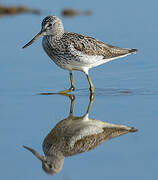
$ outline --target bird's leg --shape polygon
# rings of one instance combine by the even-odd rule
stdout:
[[[69,75],[70,73],[70,77],[71,87],[67,90],[62,91],[58,92],[59,94],[63,94],[71,92],[75,90],[74,82],[73,77],[72,71],[70,71]]]
[[[94,86],[91,80],[89,75],[87,74],[89,73],[85,73],[87,77],[90,87],[91,94],[94,94]]]
[[[94,93],[91,93],[89,98],[89,102],[87,110],[83,117],[83,120],[87,120],[88,118],[89,112],[94,101]]]
[[[89,101],[90,99],[89,103],[86,114],[88,114],[94,101],[94,94],[91,93],[90,96]]]
[[[72,116],[73,118],[73,111],[74,107],[75,97],[74,95],[69,94],[69,98],[71,99],[70,111],[69,116]]]
[[[73,77],[72,70],[70,73],[70,77],[71,87],[69,89],[72,91],[76,90],[75,89]]]

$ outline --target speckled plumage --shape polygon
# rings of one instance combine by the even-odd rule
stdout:
[[[72,97],[71,99],[71,104],[70,113],[68,117],[66,119],[62,120],[58,123],[56,125],[45,138],[42,145],[45,156],[40,155],[34,150],[26,146],[23,146],[30,151],[38,158],[42,161],[42,166],[44,170],[45,171],[50,174],[54,174],[58,173],[62,169],[65,157],[72,156],[81,153],[86,152],[92,149],[93,149],[99,145],[112,138],[117,137],[124,134],[137,131],[137,129],[136,128],[123,125],[120,125],[109,123],[102,121],[94,119],[89,118],[88,115],[91,106],[93,101],[91,98],[87,111],[84,116],[78,117],[73,116],[74,99]]]
[[[92,83],[88,74],[89,69],[97,66],[117,58],[123,57],[132,54],[136,53],[137,51],[136,49],[132,49],[122,48],[106,44],[94,38],[87,36],[75,33],[65,32],[64,29],[62,22],[58,17],[54,16],[48,16],[43,20],[42,24],[42,28],[41,32],[37,35],[28,43],[22,48],[24,48],[28,46],[33,43],[36,39],[44,35],[43,39],[42,44],[45,51],[50,58],[60,67],[69,71],[72,76],[72,70],[78,70],[84,72],[87,76],[90,86],[91,92],[94,93],[94,88]],[[71,80],[71,90],[74,90],[74,84]]]
[[[44,49],[48,55],[56,64],[62,68],[70,70],[76,70],[85,71],[90,68],[94,67],[100,64],[105,63],[108,61],[119,57],[128,55],[128,54],[133,52],[133,50],[125,49],[108,45],[91,37],[86,36],[79,34],[67,32],[63,32],[65,33],[59,38],[58,37],[54,38],[51,36],[45,36],[44,35],[42,44]]]
[[[43,144],[43,150],[45,154],[45,155],[49,156],[54,154],[58,154],[59,151],[64,157],[65,157],[74,155],[79,153],[86,152],[96,147],[100,144],[110,139],[130,132],[134,132],[135,130],[134,128],[128,127],[126,126],[113,124],[105,122],[99,120],[91,119],[87,117],[74,117],[70,116],[64,120],[60,121],[52,130],[47,136],[44,141]]]

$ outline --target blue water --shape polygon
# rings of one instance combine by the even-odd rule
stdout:
[[[158,73],[157,35],[158,31],[157,10],[158,3],[156,0],[148,1],[125,0],[117,1],[82,1],[84,0],[76,1],[71,0],[67,1],[42,1],[22,0],[6,0],[1,3],[14,4],[22,4],[36,8],[43,9],[44,13],[39,16],[25,14],[11,17],[4,17],[0,19],[1,28],[0,29],[1,44],[0,49],[1,54],[0,63],[0,100],[0,135],[1,139],[0,158],[0,178],[8,180],[11,179],[49,179],[53,178],[57,179],[89,179],[93,180],[97,179],[123,179],[134,180],[141,179],[146,180],[158,178],[157,171],[157,161],[158,143],[157,145],[158,85],[157,81]],[[121,47],[138,48],[139,50],[138,54],[107,63],[90,71],[91,78],[96,88],[94,103],[90,111],[89,117],[113,123],[127,125],[136,127],[139,131],[135,133],[127,134],[104,143],[92,151],[65,159],[63,170],[57,175],[53,177],[46,174],[42,171],[41,164],[32,154],[26,151],[22,146],[27,145],[34,148],[42,154],[42,143],[45,137],[55,125],[57,123],[68,116],[69,112],[70,100],[66,97],[57,95],[47,96],[38,95],[42,92],[54,92],[65,89],[69,87],[69,77],[67,72],[59,68],[52,62],[49,59],[41,47],[41,40],[39,40],[31,46],[24,50],[21,47],[33,37],[40,29],[40,24],[43,18],[49,14],[55,14],[63,19],[65,30],[89,35],[113,45],[117,45]],[[88,83],[84,75],[80,72],[75,72],[74,77],[76,86],[75,97],[76,95],[74,114],[79,117],[85,113],[89,100]],[[73,18],[64,18],[60,16],[60,10],[65,7],[72,7],[81,10],[90,9],[94,13],[90,16],[80,16]]]

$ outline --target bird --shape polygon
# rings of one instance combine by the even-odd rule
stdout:
[[[112,138],[120,136],[124,134],[136,132],[137,128],[124,125],[115,124],[95,119],[89,118],[89,112],[92,105],[94,99],[91,96],[89,103],[86,113],[82,116],[74,116],[73,114],[74,104],[75,98],[70,94],[71,103],[69,116],[57,123],[44,139],[42,146],[44,154],[44,156],[40,154],[35,150],[29,147],[24,145],[23,147],[34,154],[42,163],[42,167],[45,172],[49,174],[55,175],[61,171],[63,166],[65,157],[76,155],[80,153],[87,152],[95,148],[99,145],[107,141]]]
[[[22,47],[25,48],[32,44],[36,40],[43,36],[42,43],[43,48],[47,55],[53,60],[55,64],[61,68],[69,71],[71,85],[69,89],[58,92],[61,93],[68,93],[74,91],[75,89],[74,81],[72,72],[75,70],[83,72],[86,76],[89,83],[90,89],[91,94],[94,94],[94,86],[90,78],[89,73],[89,69],[100,65],[112,60],[119,58],[124,57],[131,54],[134,54],[139,50],[135,49],[122,48],[110,45],[103,42],[92,37],[76,33],[70,32],[65,32],[63,23],[59,17],[55,16],[48,16],[43,19],[41,26],[41,30],[33,39]]]

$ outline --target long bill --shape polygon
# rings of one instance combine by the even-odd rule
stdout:
[[[34,154],[37,158],[43,162],[45,161],[45,157],[39,154],[38,152],[31,148],[27,146],[23,146],[23,147],[31,152],[33,153],[31,154]]]
[[[41,30],[34,38],[21,48],[25,48],[32,44],[32,43],[38,39],[42,36],[44,35],[45,31],[43,30]]]

